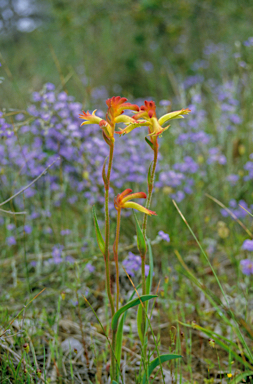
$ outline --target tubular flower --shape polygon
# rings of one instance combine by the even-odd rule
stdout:
[[[125,109],[129,109],[138,113],[139,109],[137,105],[125,102],[128,100],[126,98],[122,98],[119,96],[115,97],[115,96],[105,101],[108,107],[106,115],[106,120],[102,119],[95,115],[96,110],[95,109],[91,115],[89,111],[83,113],[79,115],[80,118],[85,120],[87,120],[80,125],[91,124],[99,124],[99,125],[107,139],[114,141],[114,132],[116,123],[123,123],[126,125],[132,124],[137,121],[133,118],[123,114]]]
[[[79,117],[82,119],[86,120],[80,125],[93,124],[99,124],[102,119],[95,115],[95,112],[98,110],[94,110],[91,115],[89,111],[85,112],[83,110],[83,114],[79,114]]]
[[[106,119],[109,124],[113,126],[116,123],[122,122],[127,123],[131,122],[134,120],[132,118],[128,119],[130,117],[125,115],[123,119],[119,116],[123,114],[125,109],[128,109],[139,112],[139,108],[136,104],[126,103],[127,99],[128,98],[122,98],[119,96],[115,97],[115,96],[106,101],[108,108],[106,116]]]
[[[156,215],[156,213],[155,212],[148,209],[137,203],[130,201],[129,200],[137,198],[145,198],[147,197],[145,193],[144,192],[132,193],[132,189],[127,189],[122,192],[122,193],[117,195],[114,200],[114,205],[116,210],[118,210],[122,208],[132,208],[149,215]]]
[[[148,126],[149,131],[149,135],[152,141],[154,136],[155,138],[160,135],[169,128],[169,125],[165,127],[162,127],[163,124],[170,120],[174,119],[183,118],[183,115],[187,114],[191,111],[188,109],[184,109],[166,114],[162,116],[158,119],[156,113],[156,106],[154,101],[145,101],[145,105],[141,106],[139,112],[131,117],[136,120],[134,123],[130,123],[126,128],[116,133],[122,134],[129,133],[134,129],[140,126]]]

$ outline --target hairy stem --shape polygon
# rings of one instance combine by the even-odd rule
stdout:
[[[146,202],[146,208],[149,209],[150,209],[151,202],[153,189],[155,177],[156,165],[157,167],[158,150],[159,146],[157,140],[154,146],[154,156],[153,163],[150,176],[150,180],[148,183],[148,194]],[[146,238],[147,223],[148,215],[146,214],[144,215],[143,224],[143,228],[142,226],[144,238]]]
[[[110,225],[109,218],[109,197],[110,179],[113,157],[114,145],[115,144],[111,143],[110,148],[109,160],[107,174],[107,181],[105,184],[105,253],[104,258],[105,256],[106,278],[106,283],[107,293],[111,308],[111,312],[112,316],[114,315],[115,311],[111,290],[111,286],[110,265],[109,244]]]
[[[158,154],[158,150],[159,146],[156,137],[154,144],[154,157],[151,172],[149,177],[148,175],[148,194],[146,202],[146,208],[150,210],[151,201],[155,178],[155,173],[157,164]],[[142,261],[142,265],[141,269],[142,273],[142,294],[145,295],[146,293],[146,283],[145,270],[146,258],[146,254],[142,254],[144,255],[141,255]],[[142,330],[144,343],[143,350],[144,360],[146,356],[146,355],[145,332],[146,334],[146,317],[145,312],[146,311],[142,310]],[[148,216],[146,213],[144,216],[142,229],[144,238],[146,241],[147,220]],[[147,305],[145,302],[145,309],[147,309]]]
[[[150,209],[151,202],[153,189],[154,185],[156,167],[157,163],[158,153],[158,145],[157,138],[154,147],[154,158],[153,162],[150,176],[150,180],[148,180],[148,194],[146,202],[146,209]],[[146,256],[145,254],[140,256],[142,256],[142,295],[146,294],[145,270],[145,264]],[[143,235],[146,240],[147,221],[148,215],[144,213],[143,226],[142,225]],[[145,313],[144,316],[145,318]]]
[[[116,311],[118,311],[119,307],[119,294],[120,290],[119,281],[119,274],[118,255],[118,246],[119,242],[120,226],[120,220],[121,210],[122,209],[118,208],[117,221],[116,232],[116,236],[115,241],[113,247],[115,264],[116,272]]]

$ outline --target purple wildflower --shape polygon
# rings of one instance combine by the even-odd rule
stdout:
[[[70,262],[68,263],[72,264],[76,261],[75,260],[72,256],[68,255],[67,257],[66,255],[65,261]]]
[[[132,253],[133,252],[129,252],[128,256],[122,263],[127,273],[131,276],[135,276],[135,273],[140,270],[141,266],[141,257]]]
[[[253,240],[245,240],[242,246],[242,249],[248,251],[253,251]]]
[[[36,267],[37,263],[38,262],[34,260],[30,262],[30,264],[32,267]]]
[[[64,248],[64,246],[60,245],[55,245],[52,250],[52,257],[54,258],[58,258],[62,256],[62,252]]]
[[[249,47],[253,46],[253,37],[249,37],[245,42],[244,40],[244,45],[248,47]]]
[[[10,246],[11,246],[16,244],[16,240],[14,236],[10,236],[6,238],[6,243]]]
[[[231,174],[227,176],[227,179],[231,185],[232,186],[236,185],[237,181],[239,180],[239,176],[235,174]]]
[[[153,64],[151,62],[147,61],[148,62],[143,63],[143,69],[147,72],[151,72],[153,69]]]
[[[7,230],[12,231],[15,227],[15,225],[13,224],[8,224],[7,226]]]
[[[253,261],[249,259],[243,259],[245,260],[241,260],[240,263],[242,269],[242,273],[249,276],[249,275],[253,274]]]
[[[145,276],[147,277],[149,273],[149,269],[150,269],[149,265],[145,265]]]
[[[158,232],[158,235],[165,241],[169,243],[170,241],[170,239],[169,234],[166,233],[161,230]]]
[[[87,263],[86,266],[86,270],[87,268],[88,272],[93,273],[95,271],[95,267],[90,263]]]
[[[32,230],[31,226],[27,225],[24,225],[24,232],[28,234],[29,234],[33,231]]]
[[[66,236],[71,234],[71,230],[67,229],[63,230],[60,231],[62,232],[60,232],[62,236]]]

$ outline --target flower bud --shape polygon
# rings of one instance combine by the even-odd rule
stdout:
[[[25,343],[23,346],[23,348],[27,354],[29,352],[30,348],[28,343]]]
[[[38,377],[40,378],[42,374],[42,371],[39,369],[37,369],[36,372]]]

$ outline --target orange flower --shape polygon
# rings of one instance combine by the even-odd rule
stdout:
[[[139,107],[137,105],[129,103],[126,103],[127,99],[128,98],[122,98],[119,96],[115,97],[115,96],[106,101],[108,108],[106,119],[107,120],[109,124],[113,125],[120,122],[126,122],[121,120],[118,116],[122,115],[125,109],[129,109],[135,111],[139,111]],[[130,117],[125,115],[126,118]]]
[[[156,106],[154,101],[145,101],[145,105],[141,106],[139,112],[131,117],[136,120],[134,123],[130,123],[126,128],[116,133],[122,134],[129,133],[134,129],[140,126],[148,126],[149,132],[149,136],[151,137],[151,141],[153,141],[153,136],[155,138],[160,135],[169,128],[169,125],[165,127],[162,127],[163,124],[169,120],[183,118],[183,115],[187,114],[191,111],[188,109],[184,109],[166,114],[162,116],[158,119],[156,113]]]
[[[117,195],[114,200],[114,205],[116,210],[118,210],[122,208],[131,208],[139,210],[139,211],[149,215],[156,215],[156,213],[155,212],[148,209],[137,203],[130,201],[129,200],[137,198],[147,198],[146,193],[142,192],[135,193],[131,193],[132,191],[131,189],[127,189],[122,192],[122,193]]]
[[[115,96],[105,101],[108,107],[106,116],[106,120],[102,119],[95,115],[96,110],[95,109],[91,115],[89,111],[83,113],[78,116],[86,121],[80,125],[93,124],[98,124],[103,131],[107,139],[114,141],[114,137],[115,125],[117,123],[123,123],[127,125],[135,123],[136,121],[135,119],[129,116],[123,114],[125,109],[129,109],[135,111],[139,111],[139,108],[136,104],[126,103],[127,99],[119,96],[115,97]]]

